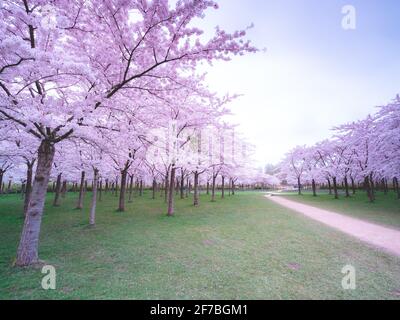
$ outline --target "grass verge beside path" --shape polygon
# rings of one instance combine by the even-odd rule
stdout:
[[[321,193],[317,197],[313,197],[312,194],[307,192],[300,196],[296,194],[289,195],[285,195],[286,198],[292,200],[320,208],[333,211],[357,218],[376,223],[382,225],[398,229],[400,230],[400,200],[397,199],[397,195],[393,192],[386,195],[382,193],[377,193],[375,203],[370,203],[365,193],[365,192],[360,191],[348,198],[343,195],[340,196],[339,200],[335,200],[333,196],[325,193]]]

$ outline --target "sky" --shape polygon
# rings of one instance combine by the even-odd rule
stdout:
[[[258,53],[235,58],[230,62],[218,62],[212,67],[205,67],[208,73],[207,81],[211,90],[223,94],[228,92],[242,94],[230,107],[235,115],[229,120],[240,125],[238,129],[255,147],[254,159],[257,165],[262,166],[268,163],[278,163],[287,151],[298,145],[309,145],[330,137],[334,126],[361,119],[374,112],[377,106],[390,102],[400,90],[400,1],[393,0],[219,0],[220,10],[208,10],[205,20],[196,20],[195,24],[205,29],[207,35],[213,33],[216,25],[230,32],[245,28],[254,22],[254,28],[249,31],[247,36],[258,49],[267,49]],[[342,7],[350,4],[356,9],[356,29],[346,31],[342,26],[343,15]]]

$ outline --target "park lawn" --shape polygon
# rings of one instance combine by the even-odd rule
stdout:
[[[356,194],[347,199],[344,195],[340,195],[339,199],[335,200],[333,195],[330,195],[326,193],[319,193],[317,197],[313,197],[312,193],[306,192],[300,196],[294,193],[291,195],[284,195],[289,199],[294,200],[320,208],[330,210],[350,216],[393,228],[400,229],[400,201],[394,192],[385,195],[379,191],[376,195],[376,201],[373,203],[369,202],[365,192],[359,190]]]
[[[41,289],[41,269],[12,268],[12,265],[23,221],[21,217],[21,200],[18,195],[0,196],[0,299],[375,299],[400,299],[400,259],[379,251],[343,234],[292,212],[268,200],[260,193],[241,193],[212,204],[206,195],[201,195],[201,206],[195,209],[191,204],[191,200],[177,200],[176,217],[166,218],[163,199],[152,200],[147,192],[142,198],[136,197],[133,203],[127,205],[127,213],[116,213],[117,198],[108,194],[98,207],[96,228],[87,228],[89,194],[86,198],[86,208],[82,211],[73,210],[77,195],[69,194],[60,208],[53,208],[49,205],[51,194],[46,206],[41,235],[40,258],[57,268],[57,289],[48,291]],[[343,266],[351,264],[357,269],[357,289],[353,291],[344,291],[341,286]]]

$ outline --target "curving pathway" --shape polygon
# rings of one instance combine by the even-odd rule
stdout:
[[[400,256],[400,231],[378,225],[358,219],[350,217],[334,212],[310,206],[278,196],[267,195],[266,197],[270,200],[280,205],[300,213],[314,220],[318,221],[343,232],[382,249],[394,255]]]

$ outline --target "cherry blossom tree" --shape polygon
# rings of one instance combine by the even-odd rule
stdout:
[[[194,18],[203,17],[206,9],[219,7],[212,1],[178,1],[173,9],[167,1],[124,1],[114,0],[72,1],[58,0],[48,3],[38,0],[2,1],[0,8],[0,41],[0,110],[1,120],[13,123],[38,139],[36,172],[16,260],[16,264],[22,266],[34,264],[38,261],[38,243],[45,196],[53,164],[57,144],[74,136],[86,135],[90,130],[105,129],[112,131],[121,129],[110,128],[106,120],[129,111],[133,103],[139,105],[143,102],[137,99],[137,91],[157,91],[166,79],[173,79],[180,70],[193,69],[199,61],[228,60],[233,55],[256,51],[248,42],[242,41],[246,31],[240,31],[229,34],[217,28],[215,36],[204,43],[201,39],[203,31],[189,25]]]

